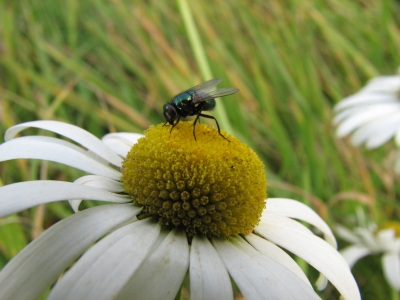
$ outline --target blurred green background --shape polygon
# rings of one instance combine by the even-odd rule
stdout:
[[[308,203],[331,225],[338,223],[352,227],[355,208],[361,206],[372,220],[379,223],[400,218],[398,178],[391,169],[394,146],[390,143],[372,152],[352,147],[348,140],[337,140],[332,122],[332,106],[343,98],[359,90],[370,78],[383,74],[394,74],[400,63],[400,1],[347,0],[261,1],[187,1],[179,1],[79,0],[10,1],[2,0],[0,4],[0,137],[12,125],[22,122],[41,119],[54,119],[78,125],[100,137],[109,132],[120,131],[141,132],[152,124],[164,122],[161,106],[179,92],[213,77],[224,79],[219,87],[237,87],[241,92],[219,100],[215,114],[222,128],[233,134],[253,148],[265,163],[268,176],[268,193],[270,197],[288,197]],[[0,267],[41,231],[72,212],[66,203],[54,203],[0,221]],[[26,180],[44,179],[73,180],[82,173],[56,164],[36,161],[20,160],[0,163],[0,185]],[[383,277],[379,257],[371,257],[358,263],[353,270],[364,299],[390,299],[390,289]],[[320,295],[325,299],[337,299],[336,290],[330,286]],[[314,270],[308,270],[312,279],[317,277]]]

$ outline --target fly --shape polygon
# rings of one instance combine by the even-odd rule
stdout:
[[[230,88],[214,89],[222,80],[218,78],[214,78],[182,92],[173,97],[171,101],[163,105],[163,114],[166,120],[164,125],[168,123],[172,125],[171,132],[175,126],[179,123],[181,117],[185,118],[188,116],[196,116],[194,123],[193,134],[196,141],[195,126],[199,120],[200,116],[203,117],[215,120],[218,130],[219,135],[226,139],[221,133],[219,125],[215,117],[203,114],[202,111],[209,111],[215,108],[216,104],[215,98],[226,96],[237,92],[240,89],[234,88]]]

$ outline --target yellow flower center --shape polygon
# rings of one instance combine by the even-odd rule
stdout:
[[[185,229],[190,240],[196,233],[208,237],[228,238],[235,235],[250,233],[258,223],[262,212],[265,206],[266,192],[266,178],[263,164],[254,151],[226,132],[221,133],[232,142],[222,139],[217,130],[204,124],[196,124],[196,141],[193,136],[193,122],[179,122],[170,133],[171,126],[156,125],[150,127],[142,138],[132,147],[123,164],[121,181],[125,184],[125,192],[132,196],[134,202],[145,207],[138,218],[155,217],[159,224],[172,227],[180,227]]]
[[[390,229],[394,229],[395,233],[395,237],[399,238],[400,236],[400,222],[394,221],[390,221],[383,223],[380,227],[379,225],[378,231],[381,230]]]

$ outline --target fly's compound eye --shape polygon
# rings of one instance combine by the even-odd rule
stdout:
[[[175,121],[178,115],[176,110],[172,105],[167,103],[163,107],[163,114],[167,122],[168,122],[171,124]]]

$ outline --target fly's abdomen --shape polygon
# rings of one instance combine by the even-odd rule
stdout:
[[[215,99],[209,99],[211,100],[207,100],[202,103],[202,105],[201,109],[207,111],[214,109],[216,105],[216,103]]]

